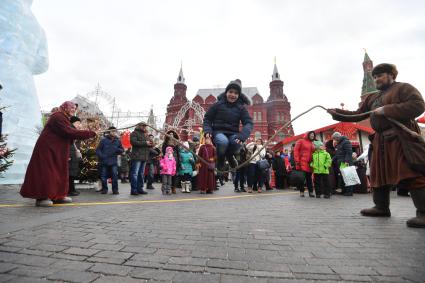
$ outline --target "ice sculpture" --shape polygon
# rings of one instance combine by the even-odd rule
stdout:
[[[48,67],[48,58],[46,38],[44,32],[31,11],[32,0],[0,0],[0,84],[4,87],[0,92],[0,104],[8,107],[3,114],[3,134],[8,134],[8,145],[12,148],[17,148],[14,165],[0,179],[0,184],[21,184],[38,135],[37,128],[41,128],[41,113],[34,82],[33,75],[45,72]]]

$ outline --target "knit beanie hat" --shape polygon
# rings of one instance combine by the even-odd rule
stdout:
[[[233,89],[237,90],[240,96],[242,89],[242,85],[241,80],[237,79],[235,80],[230,82],[227,86],[225,92],[227,93],[228,90]]]
[[[341,133],[337,132],[334,132],[332,135],[332,139],[337,139],[338,141],[341,137],[342,136]]]
[[[313,142],[315,149],[321,148],[319,147],[323,146],[323,143],[320,141],[315,141]]]

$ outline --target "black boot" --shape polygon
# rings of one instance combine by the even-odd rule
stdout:
[[[410,192],[411,197],[415,206],[417,210],[416,217],[414,217],[410,219],[406,223],[408,227],[417,228],[425,228],[425,188],[420,188],[422,189],[411,189]]]
[[[389,208],[390,202],[390,187],[381,187],[379,188],[375,188],[372,193],[373,195],[373,201],[375,204],[375,206],[371,208],[361,210],[361,214],[364,216],[379,217],[390,217],[391,213]]]

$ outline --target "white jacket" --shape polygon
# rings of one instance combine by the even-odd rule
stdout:
[[[253,158],[250,162],[252,164],[258,163],[256,162],[261,160],[265,158],[266,152],[265,148],[261,145],[259,146],[254,142],[252,142],[246,145],[247,149],[252,152],[252,156],[254,156],[257,152],[261,152]],[[255,152],[253,152],[254,146],[256,146]]]

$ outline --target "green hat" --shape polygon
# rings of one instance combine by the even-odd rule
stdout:
[[[315,149],[317,149],[321,147],[322,145],[323,147],[323,143],[320,141],[314,141],[313,143],[315,147]]]

